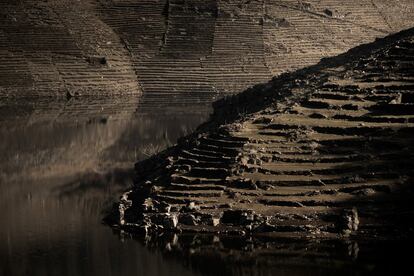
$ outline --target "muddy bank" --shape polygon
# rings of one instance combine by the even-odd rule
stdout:
[[[201,126],[194,134],[180,140],[176,146],[135,166],[137,176],[133,189],[122,195],[118,208],[108,222],[123,230],[136,233],[167,232],[187,232],[232,234],[245,236],[308,237],[330,238],[355,236],[361,238],[390,238],[395,239],[411,237],[413,226],[412,190],[413,170],[413,70],[414,30],[406,31],[358,48],[344,55],[324,61],[313,67],[276,78],[265,85],[255,87],[241,94],[217,103],[211,121]]]

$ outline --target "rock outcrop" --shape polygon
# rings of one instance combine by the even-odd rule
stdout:
[[[134,188],[122,195],[115,224],[125,230],[135,232],[165,231],[208,232],[244,235],[264,235],[333,237],[355,235],[361,237],[396,237],[410,235],[413,228],[412,187],[414,167],[413,145],[414,115],[413,83],[414,79],[414,28],[355,49],[346,54],[326,60],[315,66],[276,78],[264,85],[254,87],[241,94],[217,102],[211,120],[202,126],[193,134],[180,140],[176,146],[145,161],[136,164],[137,179]]]

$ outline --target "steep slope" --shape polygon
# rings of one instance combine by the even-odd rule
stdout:
[[[362,43],[370,42],[379,37],[413,26],[414,22],[411,16],[414,6],[410,1],[397,1],[390,8],[389,1],[378,0],[350,1],[325,0],[321,1],[298,1],[294,0],[272,1],[262,0],[246,1],[220,0],[198,1],[163,0],[157,1],[106,1],[102,12],[104,22],[111,26],[127,45],[132,54],[136,70],[144,92],[139,109],[156,108],[166,109],[176,105],[197,106],[210,102],[225,95],[238,93],[255,84],[269,81],[269,77],[317,63],[323,57],[334,56]],[[154,47],[148,47],[149,43],[159,43]],[[399,14],[405,20],[397,20]]]
[[[272,76],[314,64],[323,57],[334,56],[360,44],[412,26],[414,22],[412,15],[414,6],[411,0],[397,1],[375,0],[344,1],[334,0],[311,1],[281,0],[276,1],[262,0],[245,1],[225,0],[192,1],[170,0],[87,0],[83,1],[53,0],[38,1],[31,0],[1,1],[0,7],[0,98],[19,97],[101,95],[138,94],[143,90],[144,96],[140,103],[140,110],[159,108],[165,109],[176,105],[196,108],[225,95],[238,93],[255,84],[267,81]]]
[[[276,78],[266,85],[255,87],[241,94],[218,102],[212,120],[199,128],[195,134],[181,140],[176,147],[136,165],[137,180],[134,188],[121,197],[118,226],[135,231],[168,230],[235,233],[331,236],[340,234],[372,237],[378,235],[393,237],[409,235],[412,224],[413,209],[411,205],[413,172],[413,135],[414,28],[404,32],[356,49],[345,55],[325,61],[308,69]]]

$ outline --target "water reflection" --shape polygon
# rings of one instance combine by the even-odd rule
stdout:
[[[190,270],[175,262],[167,260],[160,254],[150,252],[141,245],[133,241],[120,242],[110,228],[101,225],[102,212],[120,192],[132,183],[133,165],[136,160],[142,159],[171,145],[180,137],[187,134],[208,117],[209,107],[203,107],[196,112],[183,109],[179,112],[169,113],[159,109],[144,114],[136,112],[137,100],[134,96],[118,98],[85,98],[78,100],[29,99],[16,101],[2,100],[0,107],[0,203],[0,222],[0,275],[168,275],[172,274],[194,275]]]
[[[122,241],[135,240],[153,252],[162,253],[167,260],[174,260],[189,268],[195,273],[200,273],[204,275],[335,275],[395,275],[410,269],[410,257],[407,253],[414,244],[410,241],[360,240],[319,240],[311,238],[293,239],[289,238],[264,236],[260,237],[245,237],[224,235],[194,234],[167,234],[152,236],[133,236],[122,231],[117,233]]]

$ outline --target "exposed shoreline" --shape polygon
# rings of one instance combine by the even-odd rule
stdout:
[[[322,238],[333,238],[354,236],[368,238],[407,237],[411,235],[413,210],[409,203],[412,197],[412,141],[414,122],[412,116],[412,72],[413,28],[352,50],[341,56],[323,61],[319,65],[274,79],[268,84],[254,87],[243,93],[217,103],[211,121],[199,127],[196,133],[180,140],[176,146],[136,165],[137,178],[134,188],[121,197],[116,219],[111,222],[125,231],[148,233],[160,231],[233,234],[244,235],[308,236]]]

